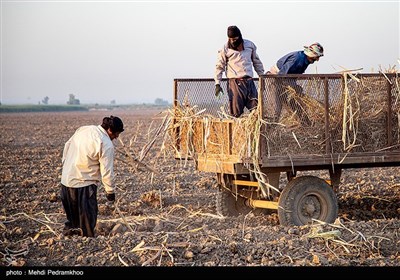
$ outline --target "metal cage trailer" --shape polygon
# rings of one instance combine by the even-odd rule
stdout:
[[[338,215],[337,190],[341,180],[342,170],[357,168],[395,167],[400,165],[400,94],[399,89],[400,79],[397,73],[382,74],[344,74],[265,75],[254,80],[258,89],[258,107],[250,112],[246,111],[242,117],[235,118],[228,115],[227,79],[223,80],[222,84],[225,94],[219,99],[214,96],[214,79],[174,79],[174,123],[172,135],[177,159],[187,158],[193,159],[197,170],[216,174],[219,191],[216,199],[218,212],[223,215],[238,215],[250,212],[261,213],[277,211],[280,224],[285,225],[305,225],[317,220],[329,223],[334,222]],[[327,180],[303,171],[327,171]],[[276,118],[277,107],[282,107],[279,119]],[[286,174],[287,180],[281,180],[281,174]]]

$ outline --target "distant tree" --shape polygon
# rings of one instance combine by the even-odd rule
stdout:
[[[160,98],[156,98],[154,102],[155,105],[168,105],[168,101],[166,100],[164,100]]]
[[[116,105],[116,101],[115,100],[111,100],[110,104],[112,105]]]
[[[49,97],[47,96],[42,99],[42,103],[46,105],[48,104]]]
[[[75,95],[73,94],[69,94],[69,101],[67,101],[67,104],[70,105],[80,105],[80,100],[75,98]]]

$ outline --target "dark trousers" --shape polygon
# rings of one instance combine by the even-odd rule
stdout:
[[[244,111],[244,108],[251,110],[257,107],[258,101],[258,94],[254,82],[252,78],[247,78],[243,79],[229,79],[228,82],[228,90],[227,88],[229,100],[230,114],[235,117],[238,117],[242,115]]]
[[[291,79],[287,80],[276,79],[272,85],[272,93],[271,97],[273,105],[273,121],[278,123],[280,118],[283,104],[286,104],[291,110],[297,114],[300,120],[303,124],[310,125],[311,123],[308,117],[301,104],[294,98],[289,93],[289,87],[293,88],[296,93],[295,94],[301,97],[305,96],[304,95],[303,88],[295,82],[296,81]]]
[[[82,236],[95,237],[95,228],[97,221],[98,210],[97,197],[97,187],[95,184],[79,188],[73,188],[67,187],[61,184],[61,198],[64,209],[66,214],[67,220],[65,224],[65,229],[67,230],[80,229]]]

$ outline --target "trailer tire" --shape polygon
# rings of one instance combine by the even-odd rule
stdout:
[[[233,175],[229,174],[224,175],[225,186],[220,185],[217,193],[216,200],[216,207],[217,213],[223,216],[234,216],[245,215],[252,211],[256,215],[261,215],[268,214],[268,209],[257,208],[253,208],[247,205],[246,202],[247,198],[242,195],[244,195],[243,191],[239,190],[237,195],[231,191],[233,186],[232,185]]]
[[[337,217],[338,213],[338,204],[336,194],[328,183],[323,179],[313,176],[303,176],[301,177],[297,177],[290,181],[283,190],[279,198],[278,216],[280,224],[286,226],[294,225],[299,226],[312,223],[312,219],[319,220],[328,223],[333,223]]]
[[[245,204],[245,198],[244,198],[240,196],[234,196],[232,192],[226,190],[220,189],[217,194],[216,205],[218,215],[219,214],[223,216],[236,216],[248,214],[252,209]]]

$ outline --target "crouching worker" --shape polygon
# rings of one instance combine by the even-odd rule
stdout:
[[[279,59],[276,64],[272,66],[270,70],[265,74],[276,74],[280,75],[291,74],[303,74],[311,63],[312,64],[320,59],[324,54],[324,50],[321,44],[317,43],[314,43],[309,46],[304,46],[304,50],[290,52]],[[296,83],[296,79],[278,79],[272,85],[272,91],[274,92],[271,96],[272,101],[275,105],[273,111],[274,111],[273,122],[279,122],[283,103],[287,104],[292,111],[297,113],[302,123],[306,125],[311,125],[311,122],[301,105],[289,94],[288,87],[293,88],[296,94],[301,97],[304,97],[303,88]]]
[[[107,201],[115,201],[115,195],[113,183],[114,146],[112,140],[118,138],[119,134],[124,131],[122,119],[114,116],[104,117],[101,125],[89,125],[78,128],[69,140],[65,144],[62,157],[61,198],[67,219],[63,232],[65,236],[76,234],[83,236],[94,237],[97,220],[98,211],[97,196],[97,189],[102,183],[105,189]]]

